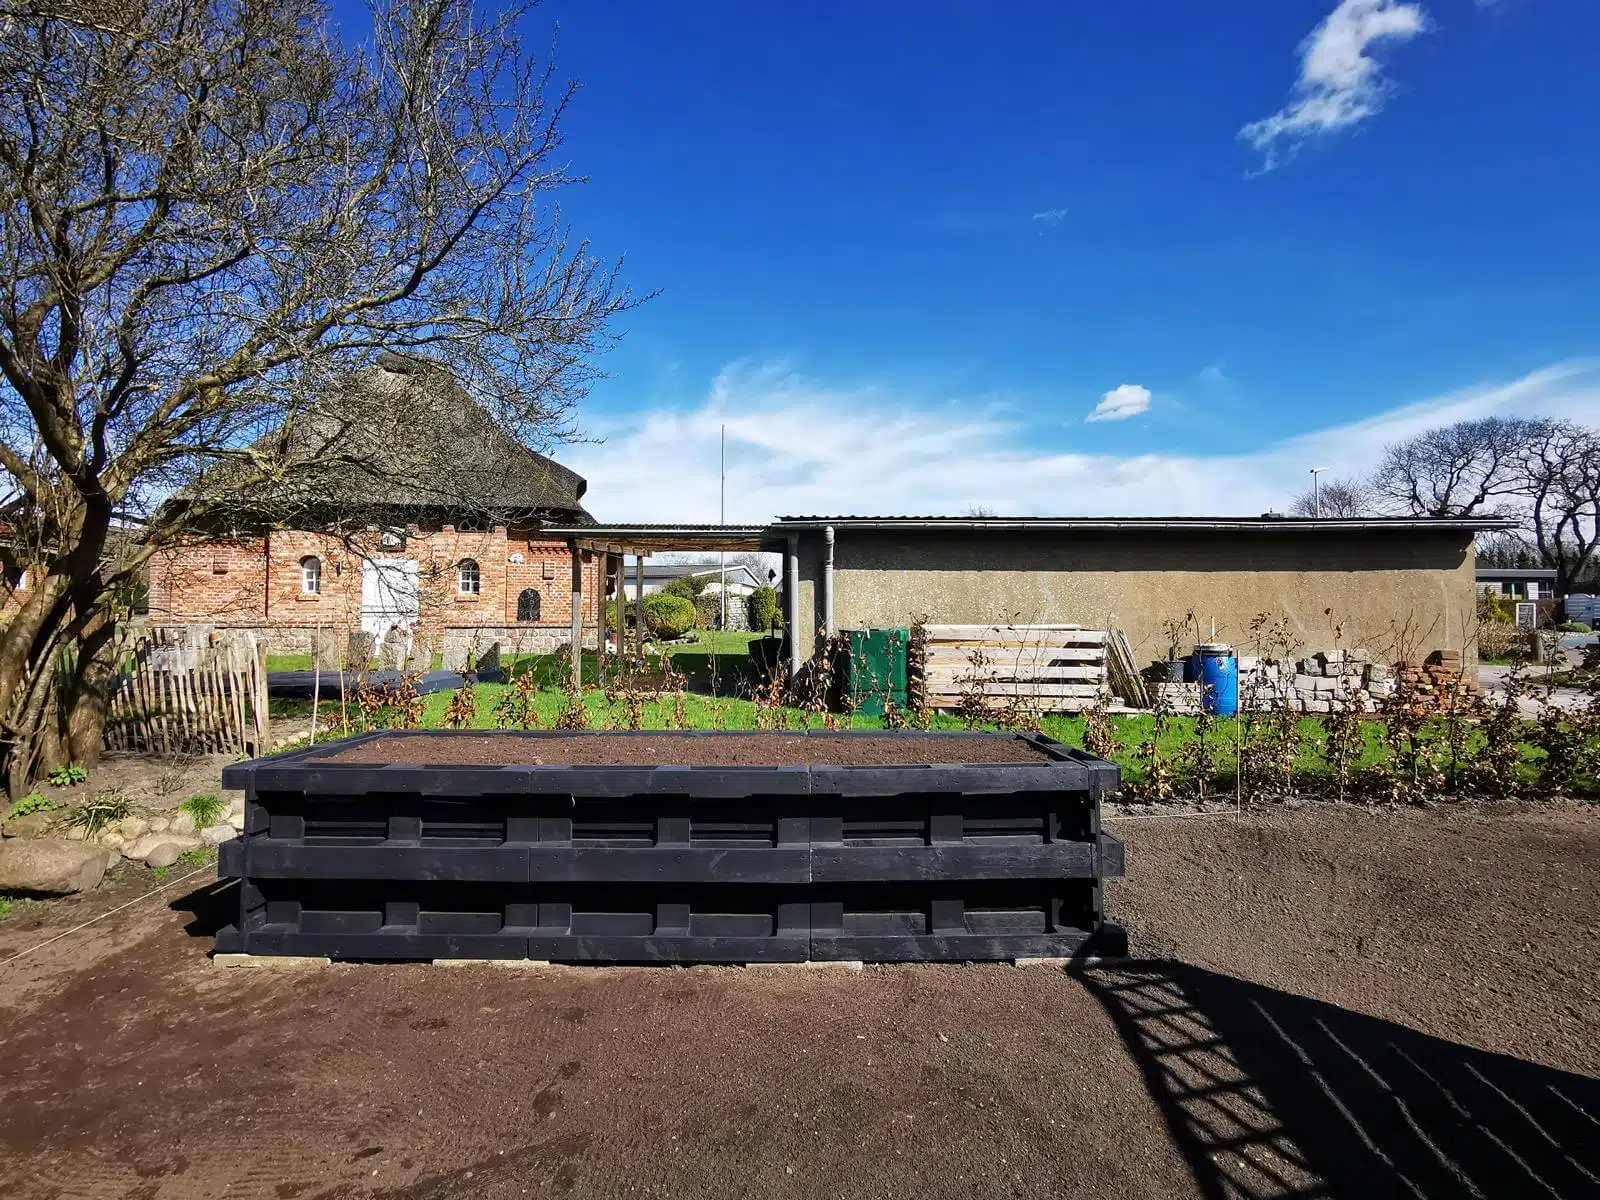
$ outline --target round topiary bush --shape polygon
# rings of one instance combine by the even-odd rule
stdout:
[[[1587,634],[1592,632],[1591,628],[1588,624],[1578,621],[1566,621],[1557,626],[1558,631],[1565,633]]]
[[[759,586],[751,593],[747,600],[748,628],[752,631],[764,633],[774,628],[778,620],[778,598],[776,590],[769,586]]]
[[[645,596],[644,613],[646,628],[652,636],[666,639],[675,639],[683,636],[694,627],[696,616],[694,604],[683,597],[662,592]]]

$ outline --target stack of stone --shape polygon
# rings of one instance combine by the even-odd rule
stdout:
[[[1240,659],[1240,706],[1253,709],[1287,708],[1310,713],[1324,713],[1349,709],[1362,712],[1374,711],[1379,701],[1393,692],[1394,684],[1390,669],[1372,662],[1366,649],[1334,650],[1296,661],[1283,661],[1245,656]]]
[[[1202,698],[1201,685],[1197,682],[1192,683],[1170,682],[1159,682],[1152,685],[1156,700],[1169,712],[1178,715],[1196,716],[1202,712]]]

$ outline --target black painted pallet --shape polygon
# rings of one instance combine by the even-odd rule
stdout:
[[[239,920],[218,936],[219,950],[374,959],[464,957],[633,962],[994,959],[1121,953],[1125,939],[1103,914],[1103,880],[1123,872],[1122,844],[1099,829],[1099,798],[1116,785],[1116,767],[1045,738],[1029,737],[1051,762],[897,767],[755,767],[375,766],[325,762],[349,741],[226,768],[224,784],[247,791],[246,833],[222,849],[219,872],[241,880]],[[534,740],[582,733],[497,734]],[[949,734],[956,739],[1013,735]]]

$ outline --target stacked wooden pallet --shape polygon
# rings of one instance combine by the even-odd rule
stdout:
[[[928,707],[954,709],[975,697],[992,704],[1020,704],[1038,713],[1083,711],[1107,690],[1107,632],[1070,625],[931,625],[925,625],[924,688]]]

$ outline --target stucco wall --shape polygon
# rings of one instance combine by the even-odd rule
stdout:
[[[1473,549],[1470,534],[1449,531],[1323,532],[1238,532],[1094,531],[1002,533],[943,531],[870,532],[838,529],[835,547],[835,614],[837,627],[907,625],[920,615],[936,623],[1073,623],[1126,630],[1139,662],[1166,656],[1163,623],[1193,609],[1207,637],[1214,617],[1218,637],[1251,651],[1250,621],[1258,612],[1287,617],[1300,647],[1307,653],[1335,646],[1334,622],[1343,623],[1340,642],[1390,656],[1463,645],[1475,608]],[[822,621],[822,536],[807,533],[800,547],[802,653],[809,654]]]

